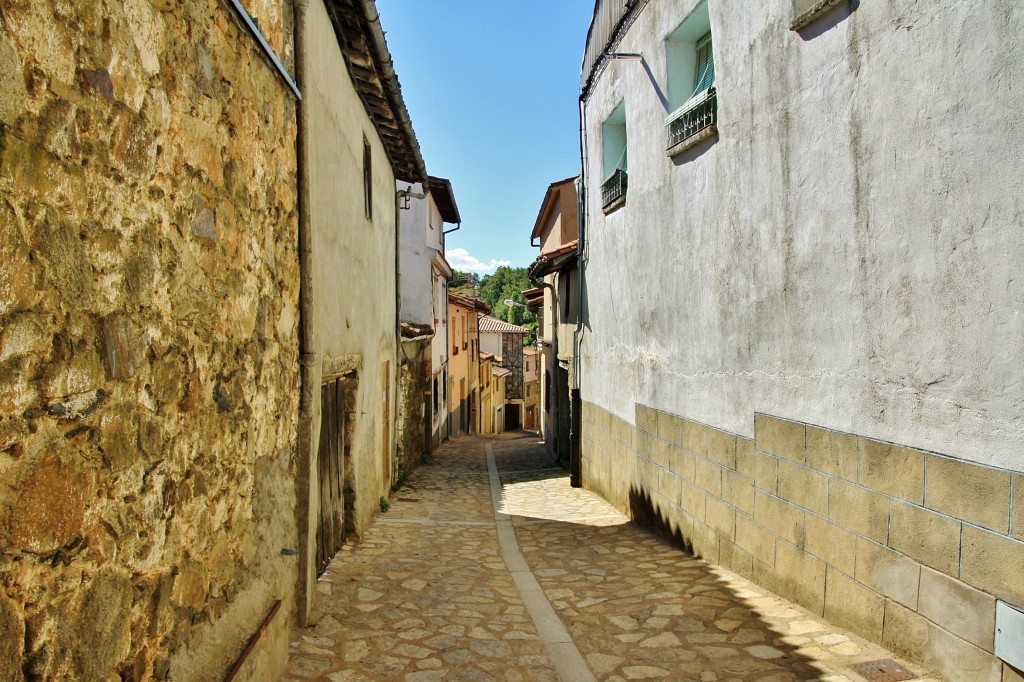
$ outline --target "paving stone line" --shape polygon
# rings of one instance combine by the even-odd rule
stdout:
[[[521,594],[527,609],[542,640],[548,649],[550,658],[563,682],[597,682],[563,624],[558,617],[520,551],[510,516],[504,510],[502,486],[495,461],[492,446],[489,442],[486,446],[487,462],[494,515],[503,557]]]

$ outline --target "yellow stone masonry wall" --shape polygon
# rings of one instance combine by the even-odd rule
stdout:
[[[755,440],[749,439],[637,404],[634,425],[592,404],[583,405],[583,483],[638,520],[679,541],[693,553],[749,577],[827,619],[905,655],[954,680],[999,680],[1004,666],[993,656],[995,600],[1024,608],[1024,474],[986,467],[949,457],[761,414],[755,416]]]
[[[295,558],[280,552],[296,546],[294,449],[299,375],[297,322],[296,101],[226,3],[214,0],[6,0],[0,4],[0,679],[221,679],[278,600],[284,603],[263,640],[267,675],[284,664],[296,577]],[[290,2],[262,0],[257,5],[276,45],[290,55]]]

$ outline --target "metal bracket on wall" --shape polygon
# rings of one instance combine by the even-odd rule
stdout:
[[[253,19],[241,4],[240,0],[227,0],[250,33],[257,42],[280,76],[298,99],[302,100],[302,95],[297,85],[272,48],[267,42]]]

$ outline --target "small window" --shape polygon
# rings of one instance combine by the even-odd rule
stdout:
[[[667,148],[669,156],[673,156],[712,136],[717,130],[717,106],[716,73],[710,19],[707,2],[703,2],[671,33],[666,42],[669,100],[672,110],[666,121]]]
[[[605,178],[601,186],[603,211],[607,213],[614,211],[625,203],[627,183],[628,149],[626,123],[626,112],[624,102],[620,102],[606,119],[602,126],[603,168]]]
[[[364,193],[364,211],[366,219],[372,219],[372,155],[370,145],[365,135],[363,141],[363,171]]]

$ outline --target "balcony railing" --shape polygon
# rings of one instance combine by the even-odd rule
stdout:
[[[693,97],[689,100],[666,120],[667,140],[667,149],[670,149],[710,127],[717,123],[717,92],[713,86]]]
[[[615,202],[620,199],[624,199],[627,191],[627,171],[618,168],[601,186],[602,200],[602,206],[606,208]]]

